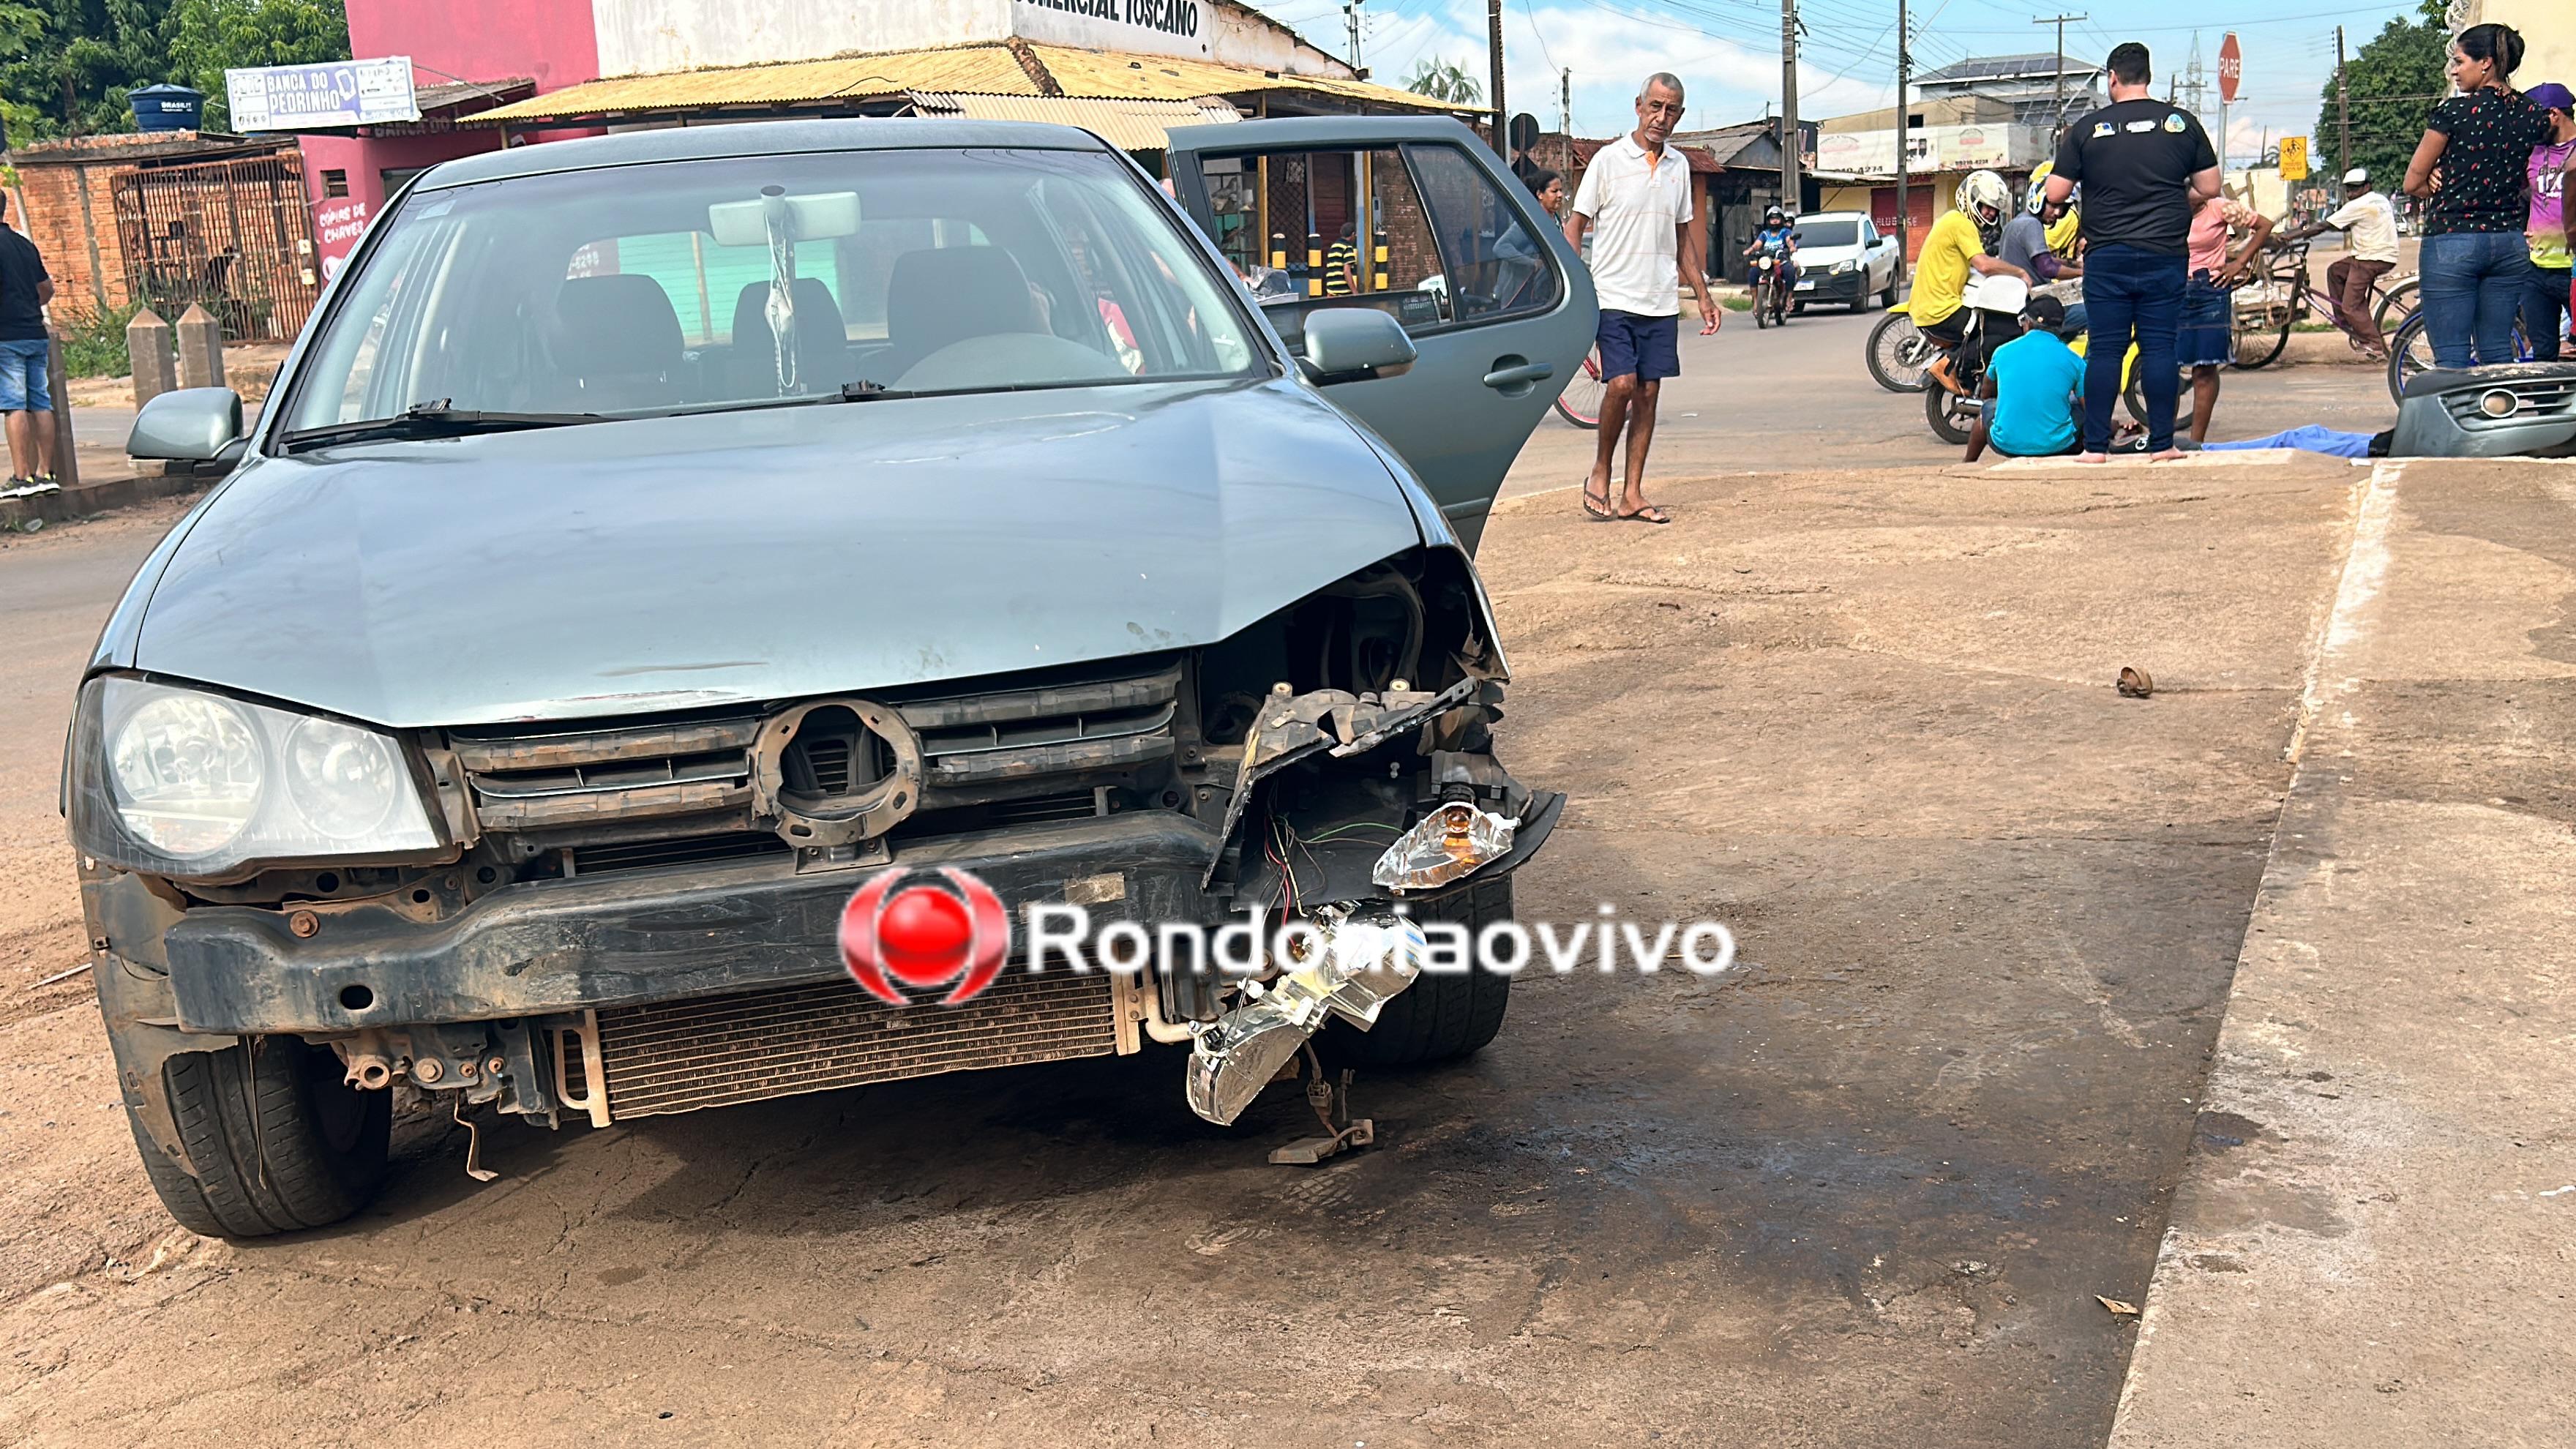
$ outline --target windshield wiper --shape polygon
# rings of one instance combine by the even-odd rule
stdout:
[[[338,443],[390,439],[432,438],[535,429],[607,421],[603,415],[594,413],[520,413],[455,409],[450,398],[415,404],[390,417],[295,430],[280,435],[280,448],[289,453]]]

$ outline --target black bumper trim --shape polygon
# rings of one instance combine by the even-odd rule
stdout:
[[[845,971],[836,944],[839,917],[854,890],[876,872],[861,870],[796,875],[767,863],[523,884],[487,897],[432,928],[372,905],[330,913],[314,938],[297,939],[280,911],[210,906],[190,911],[164,937],[179,1025],[185,1031],[257,1033],[344,1031],[367,1026],[498,1019],[671,1000],[762,986],[832,979]],[[1214,920],[1226,903],[1203,895],[1198,880],[1215,842],[1214,830],[1188,816],[1160,813],[1105,817],[954,839],[904,853],[898,863],[913,870],[950,865],[972,871],[996,891],[1015,920],[1027,903],[1063,900],[1067,880],[1123,874],[1124,898],[1089,904],[1093,920]]]

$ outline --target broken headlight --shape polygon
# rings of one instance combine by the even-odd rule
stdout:
[[[132,868],[185,877],[216,877],[256,860],[345,856],[384,857],[435,851],[441,845],[401,746],[383,733],[337,720],[303,715],[196,690],[122,677],[91,680],[81,698],[68,798],[74,842],[84,853]]]
[[[1459,879],[1487,863],[1510,852],[1516,828],[1513,821],[1461,800],[1442,804],[1388,847],[1371,870],[1374,883],[1399,893],[1432,889]]]

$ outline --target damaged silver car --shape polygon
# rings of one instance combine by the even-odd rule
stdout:
[[[1451,1059],[1493,1038],[1509,978],[1418,973],[1419,923],[1507,918],[1513,870],[1545,842],[1564,801],[1512,779],[1492,748],[1506,662],[1470,552],[1504,468],[1586,348],[1595,312],[1583,271],[1493,157],[1453,121],[1251,121],[1174,136],[1171,192],[1093,136],[1066,128],[906,119],[683,128],[531,146],[435,167],[395,201],[328,292],[252,429],[228,391],[167,393],[136,420],[132,452],[237,465],[152,553],[106,626],[79,696],[63,789],[123,1098],[151,1181],[183,1225],[236,1238],[320,1225],[355,1212],[385,1176],[392,1088],[404,1082],[462,1119],[613,1122],[938,1073],[1186,1045],[1172,1085],[1200,1113],[1227,1121],[1315,1044],[1361,1066]],[[854,890],[889,870],[972,872],[1011,910],[1078,902],[1098,921],[1309,920],[1321,934],[1380,927],[1383,970],[1269,959],[1247,978],[1158,964],[1133,973],[1008,970],[966,1003],[890,1006],[853,982],[835,937]],[[1282,229],[1241,183],[1296,171],[1378,241],[1374,269],[1257,306],[1219,241]]]

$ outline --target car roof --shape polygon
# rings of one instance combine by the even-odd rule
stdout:
[[[445,162],[420,175],[416,187],[431,190],[526,176],[657,162],[854,150],[928,149],[974,147],[1104,151],[1109,145],[1087,131],[1048,123],[908,117],[789,119],[700,127],[672,127],[525,145]]]
[[[1822,211],[1799,213],[1794,218],[1800,222],[1816,220],[1861,220],[1865,214],[1856,210]]]

